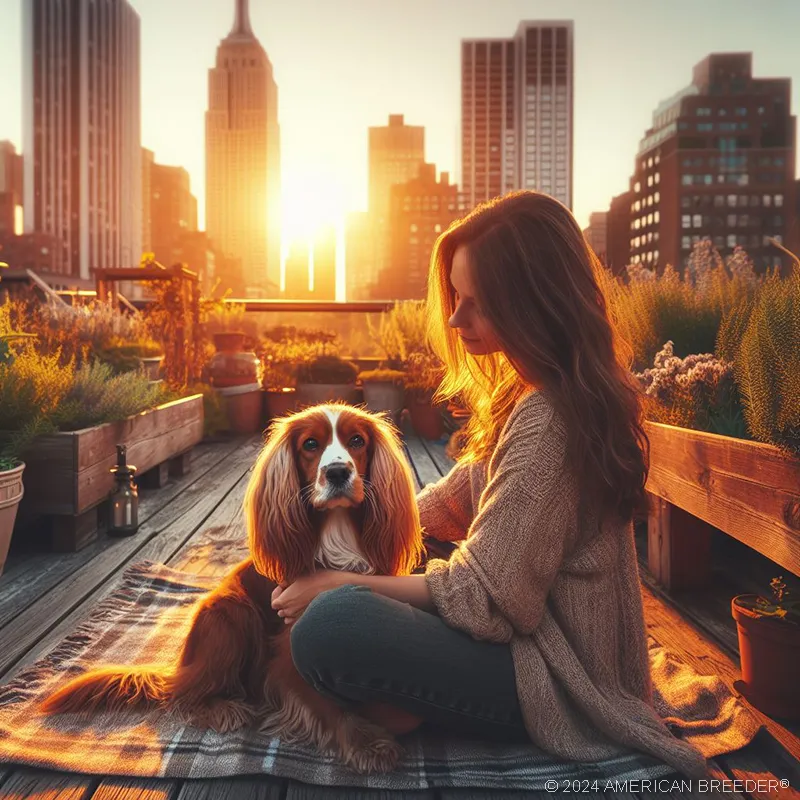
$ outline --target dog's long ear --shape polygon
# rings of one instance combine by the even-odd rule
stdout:
[[[276,583],[291,582],[302,575],[313,570],[316,539],[306,507],[301,497],[301,486],[295,459],[291,434],[292,426],[291,418],[276,419],[267,441],[256,462],[245,494],[244,507],[250,552],[257,571]]]
[[[409,574],[420,562],[423,549],[416,495],[415,482],[396,428],[389,419],[380,415],[373,415],[373,443],[368,472],[369,481],[367,490],[370,495],[365,504],[365,516],[361,539],[363,551],[378,574],[395,575]]]

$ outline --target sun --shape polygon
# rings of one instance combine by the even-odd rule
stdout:
[[[293,244],[304,243],[311,247],[317,234],[332,226],[336,231],[337,244],[336,291],[337,298],[343,299],[345,293],[343,248],[346,193],[344,184],[338,177],[321,171],[291,174],[287,169],[282,181],[281,272],[281,289],[285,284],[285,264]]]
[[[285,175],[282,187],[282,222],[281,237],[287,244],[298,240],[311,241],[318,230],[324,226],[333,225],[338,228],[344,217],[344,188],[333,176],[321,174]]]

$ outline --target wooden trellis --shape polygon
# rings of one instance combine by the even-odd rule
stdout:
[[[182,385],[195,382],[200,378],[197,373],[198,357],[201,346],[200,313],[200,286],[198,274],[178,263],[168,269],[160,265],[137,268],[101,268],[95,270],[97,299],[103,302],[111,302],[115,296],[114,284],[123,281],[173,281],[175,288],[175,295],[179,300],[176,316],[169,330],[165,332],[165,366],[168,377]]]

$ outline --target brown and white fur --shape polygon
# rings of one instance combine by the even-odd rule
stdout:
[[[195,726],[227,731],[250,725],[286,740],[304,741],[323,749],[332,747],[346,764],[361,772],[392,770],[402,749],[386,729],[318,694],[295,670],[290,651],[290,629],[270,606],[273,589],[314,571],[317,567],[397,576],[410,573],[420,560],[422,544],[414,481],[395,427],[386,416],[339,403],[318,405],[275,420],[253,470],[244,500],[250,558],[236,566],[215,589],[198,603],[189,632],[176,663],[171,665],[127,667],[107,666],[81,675],[50,696],[41,707],[46,714],[161,706]]]

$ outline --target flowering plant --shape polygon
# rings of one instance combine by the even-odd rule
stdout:
[[[655,421],[742,438],[750,438],[747,432],[731,363],[719,359],[711,353],[694,354],[681,358],[674,355],[672,340],[666,342],[661,350],[656,354],[653,367],[635,374],[644,392],[647,416]]]

